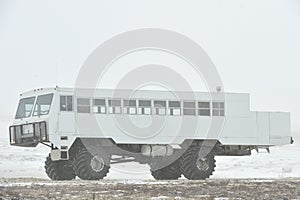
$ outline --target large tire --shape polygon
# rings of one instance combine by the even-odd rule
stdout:
[[[212,152],[207,155],[203,158],[199,157],[199,155],[200,147],[191,146],[184,154],[183,154],[180,160],[180,167],[184,176],[188,179],[191,180],[202,180],[210,177],[214,171],[216,164],[215,166],[215,161],[214,156]]]
[[[157,180],[176,180],[181,177],[182,174],[180,168],[179,161],[176,161],[163,168],[156,170],[152,171],[151,169],[151,175]]]
[[[49,155],[46,159],[45,164],[45,169],[46,173],[50,179],[55,180],[70,180],[75,179],[76,175],[71,162],[67,160],[53,161],[51,160],[50,153]]]
[[[97,154],[96,156],[92,155],[89,151],[84,148],[81,148],[77,153],[74,160],[75,170],[76,168],[76,174],[80,179],[87,180],[98,180],[102,179],[108,174],[110,166],[108,164],[110,157],[106,155]],[[98,166],[94,166],[98,164]]]

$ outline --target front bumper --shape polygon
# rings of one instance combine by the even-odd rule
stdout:
[[[47,130],[47,126],[45,120],[41,122],[32,123],[28,124],[14,125],[9,127],[10,145],[16,146],[33,147],[37,146],[39,142],[48,142],[49,138],[48,137]]]

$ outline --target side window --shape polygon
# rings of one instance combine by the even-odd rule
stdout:
[[[166,101],[154,101],[154,111],[156,115],[166,115]]]
[[[86,98],[77,98],[77,112],[80,113],[90,113],[90,99]]]
[[[71,96],[60,96],[60,111],[73,111],[73,97]]]
[[[169,104],[169,115],[177,116],[181,115],[181,102],[179,101],[170,101],[168,102]]]
[[[224,116],[225,114],[225,109],[224,102],[213,102],[213,116]]]
[[[137,100],[123,100],[124,113],[127,114],[137,114],[136,101]]]
[[[106,100],[104,99],[93,99],[93,113],[97,113],[104,114],[106,113]]]
[[[151,100],[139,100],[138,102],[139,106],[138,104],[139,108],[138,109],[139,113],[137,114],[147,115],[151,115]]]
[[[108,100],[108,113],[113,114],[120,114],[121,112],[121,100],[117,100],[116,99],[112,100]]]
[[[198,115],[203,116],[208,116],[212,115],[210,113],[210,102],[198,102]]]
[[[195,102],[191,101],[184,101],[183,104],[183,115],[196,115],[196,106]]]

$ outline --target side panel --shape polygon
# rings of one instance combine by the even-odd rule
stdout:
[[[275,145],[279,145],[290,144],[291,140],[291,136],[290,119],[290,114],[288,113],[277,113],[273,112],[275,113],[270,113],[270,144]]]
[[[226,117],[226,122],[223,129],[220,139],[220,142],[225,145],[252,145],[257,144],[257,134],[256,117],[255,113],[251,113],[249,117]]]
[[[74,112],[59,112],[58,117],[58,131],[60,134],[75,133],[76,131],[75,126],[76,128],[75,120],[75,116]]]
[[[270,113],[264,112],[256,112],[257,130],[257,135],[258,145],[269,145],[270,143],[270,123],[269,121]]]
[[[225,145],[281,145],[290,143],[290,119],[288,113],[249,112],[249,96],[244,94],[227,94],[225,104],[225,117],[215,116],[185,116],[134,115],[130,116],[121,114],[110,114],[78,113],[75,120],[76,104],[76,99],[72,99],[74,103],[72,112],[62,112],[58,111],[53,121],[57,120],[55,128],[55,134],[53,134],[53,143],[60,145],[65,145],[73,140],[76,136],[88,138],[112,138],[115,142],[125,144],[180,144],[187,139],[193,139],[206,140],[204,139],[218,140]],[[221,124],[225,118],[223,129],[220,135],[217,129],[212,131],[212,134],[206,135],[211,126],[212,119]],[[68,136],[70,141],[61,141],[60,136]],[[58,95],[75,95],[71,92],[62,92]],[[56,107],[59,108],[59,96],[57,96]],[[193,127],[195,120],[199,123],[197,127]],[[159,94],[154,93],[148,96],[159,96]],[[159,126],[151,126],[154,122]]]
[[[231,117],[249,117],[250,113],[250,100],[249,95],[245,94],[226,94],[225,97],[225,110],[226,116]]]
[[[283,145],[290,144],[291,140],[290,119],[290,113],[262,112],[250,112],[250,117],[226,117],[226,122],[224,126],[222,134],[220,138],[220,142],[225,145],[260,145],[264,146]]]
[[[52,105],[51,112],[49,116],[49,126],[50,140],[56,147],[61,148],[61,146],[69,146],[73,143],[76,138],[76,125],[75,120],[74,103],[73,106],[73,111],[60,111],[60,96],[63,95],[67,95],[71,96],[74,94],[71,92],[66,92],[62,93],[56,92],[54,98]],[[67,139],[63,139],[60,137],[63,136],[66,138],[67,135]]]

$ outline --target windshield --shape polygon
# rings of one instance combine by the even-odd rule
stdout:
[[[53,97],[53,94],[47,94],[45,95],[41,95],[37,97],[37,99],[35,107],[33,114],[33,116],[37,116],[50,114],[49,113]]]
[[[35,97],[27,97],[29,98],[24,98],[19,101],[19,103],[16,115],[16,117],[14,118],[18,119],[22,118],[26,118],[30,116],[34,105]]]

